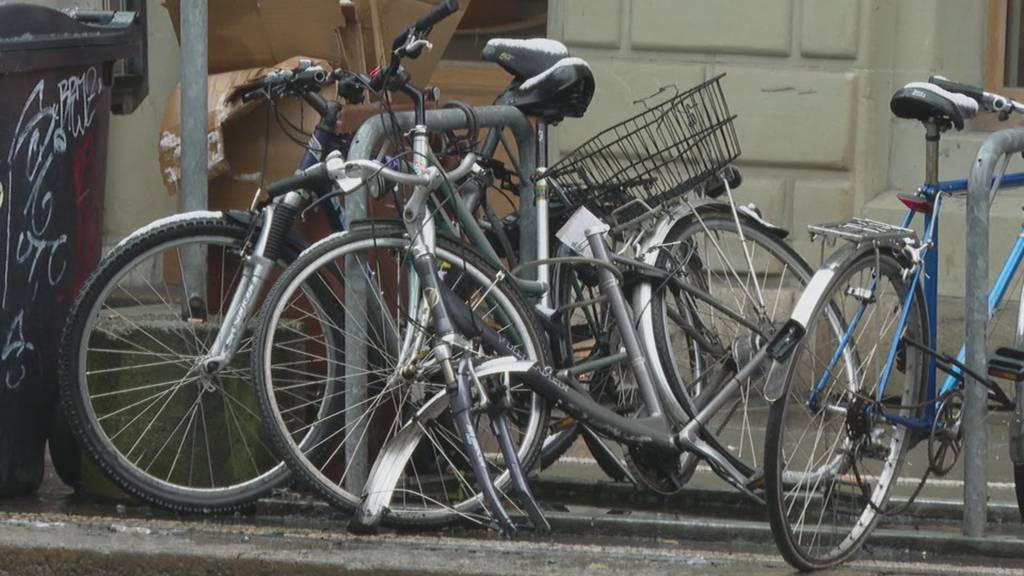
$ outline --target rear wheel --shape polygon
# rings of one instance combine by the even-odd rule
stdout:
[[[687,291],[669,286],[652,286],[651,305],[652,326],[661,370],[675,398],[690,418],[719,396],[722,387],[746,364],[790,314],[793,305],[811,276],[808,265],[774,232],[741,213],[704,210],[680,221],[664,240],[655,264],[661,269],[672,271],[684,282],[706,292],[748,322],[744,324]],[[764,431],[769,407],[763,393],[768,365],[763,366],[719,409],[703,421],[707,433],[703,437],[752,474],[763,466]],[[691,457],[681,460],[682,468],[655,476],[662,491],[678,489],[691,476],[697,460]]]
[[[920,292],[914,295],[905,326],[899,323],[902,305],[909,288],[900,262],[890,254],[868,252],[839,266],[809,319],[806,333],[786,364],[776,368],[773,377],[786,378],[780,400],[773,403],[769,414],[765,452],[767,501],[774,538],[784,558],[800,570],[824,569],[842,562],[860,547],[886,510],[888,502],[900,474],[911,439],[909,430],[895,420],[912,418],[925,384],[927,359],[918,348],[899,343],[891,365],[888,360],[894,344],[909,339],[928,346],[927,318]],[[893,367],[886,378],[887,365]]]

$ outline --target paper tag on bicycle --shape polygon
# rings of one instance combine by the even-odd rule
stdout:
[[[576,252],[586,257],[592,257],[591,249],[586,236],[586,231],[595,227],[602,227],[604,232],[610,229],[604,222],[585,207],[579,207],[557,233],[556,237],[564,244]]]

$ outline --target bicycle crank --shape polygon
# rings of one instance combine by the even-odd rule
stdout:
[[[928,440],[928,447],[929,467],[936,475],[943,476],[954,467],[959,458],[962,435],[961,419],[963,404],[963,395],[961,391],[956,391],[947,395],[941,402],[935,414]]]

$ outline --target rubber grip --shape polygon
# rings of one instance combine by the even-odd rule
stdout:
[[[429,29],[442,20],[455,13],[459,8],[458,0],[444,0],[442,3],[432,9],[424,15],[415,23],[414,27],[416,31],[421,32]]]
[[[941,88],[950,92],[962,94],[967,96],[977,101],[978,103],[982,103],[984,96],[984,91],[982,88],[946,79],[939,76],[930,76],[928,82],[934,84]]]
[[[267,186],[266,192],[271,199],[295,190],[309,188],[317,188],[325,184],[329,183],[330,178],[324,163],[319,163],[300,173],[274,182]]]

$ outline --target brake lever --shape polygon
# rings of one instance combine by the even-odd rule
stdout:
[[[406,57],[412,59],[417,59],[425,48],[429,53],[433,48],[433,44],[425,39],[416,39],[406,45],[403,49]]]

